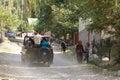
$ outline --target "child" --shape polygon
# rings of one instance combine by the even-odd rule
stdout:
[[[87,64],[89,61],[89,47],[90,45],[87,41],[85,48],[84,55],[85,53],[85,59],[83,60],[87,60]]]

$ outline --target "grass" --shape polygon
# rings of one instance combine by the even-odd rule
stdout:
[[[7,38],[12,42],[19,42],[21,41],[14,38]]]

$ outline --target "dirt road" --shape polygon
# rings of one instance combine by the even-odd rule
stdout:
[[[78,64],[74,61],[69,60],[65,58],[59,49],[58,46],[54,46],[54,60],[53,65],[52,65],[49,67],[42,66],[41,64],[31,63],[33,64],[27,63],[25,64],[21,62],[21,54],[18,52],[21,52],[17,49],[17,45],[16,47],[17,51],[16,50],[13,54],[13,52],[2,52],[1,50],[0,55],[0,74],[1,80],[120,80],[120,78],[115,78],[110,76],[106,76],[100,73],[95,72],[91,69],[86,68],[87,64]],[[20,48],[19,45],[18,48]]]

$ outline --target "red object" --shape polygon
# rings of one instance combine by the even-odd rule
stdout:
[[[78,32],[75,32],[74,34],[74,38],[75,42],[74,40],[75,43],[76,45],[79,39],[78,34]]]
[[[44,32],[41,32],[41,35],[44,35]]]
[[[88,43],[90,43],[90,32],[88,32]]]
[[[80,45],[79,42],[76,46],[76,53],[82,55],[83,50],[83,46],[80,42]]]

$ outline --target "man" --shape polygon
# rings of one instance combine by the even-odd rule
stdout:
[[[34,37],[34,39],[35,47],[39,48],[41,41],[42,38],[40,34],[36,31]]]
[[[29,38],[27,32],[24,38],[23,44],[25,47],[27,43],[26,42],[28,39]]]

